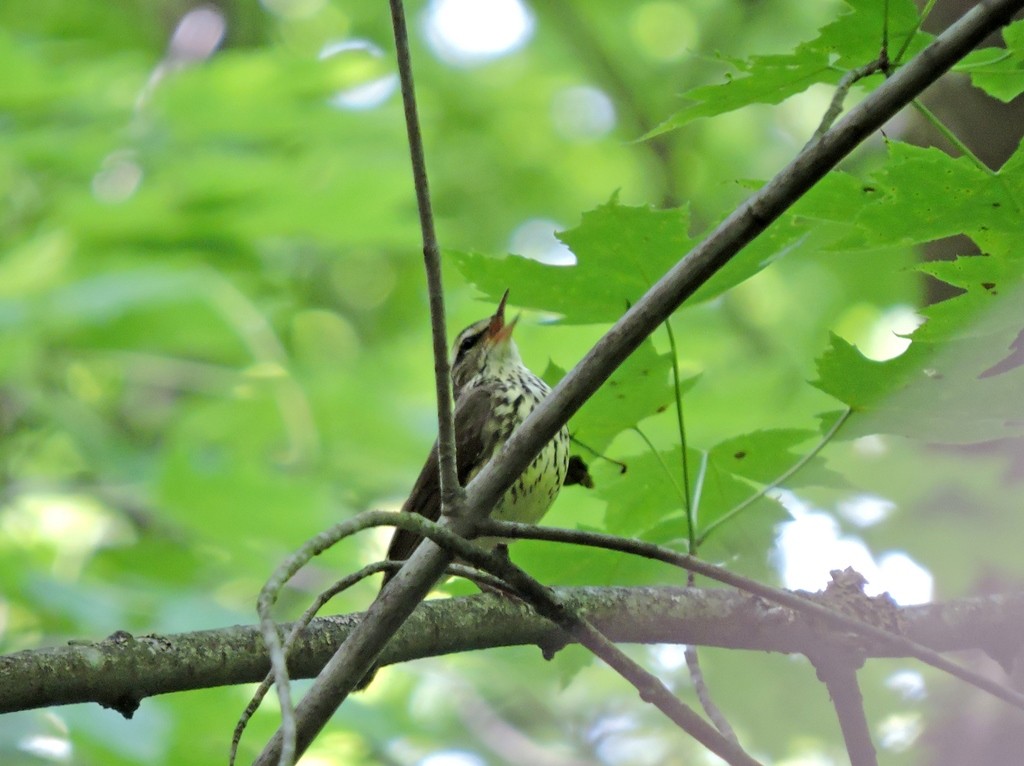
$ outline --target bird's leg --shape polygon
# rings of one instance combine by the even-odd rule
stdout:
[[[520,600],[515,591],[508,587],[503,588],[495,587],[482,583],[477,583],[482,592],[496,595],[511,600]],[[511,563],[507,543],[497,543],[492,550],[492,554],[501,559],[506,563]]]
[[[504,563],[512,563],[509,554],[508,543],[497,543],[492,551],[494,555],[502,559]]]

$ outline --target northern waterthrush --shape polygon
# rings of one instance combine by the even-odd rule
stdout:
[[[549,386],[525,366],[511,337],[518,318],[505,322],[507,289],[494,314],[472,324],[458,335],[453,345],[451,373],[455,400],[454,418],[458,479],[461,486],[467,484],[501,447],[513,432],[550,391]],[[513,483],[491,513],[492,518],[535,524],[548,510],[565,480],[569,459],[569,433],[564,426]],[[441,512],[437,445],[436,442],[402,509],[437,521]],[[407,559],[423,539],[419,535],[403,530],[396,530],[387,553],[388,560]],[[384,585],[391,579],[391,573],[385,573]],[[493,547],[494,540],[479,543]]]

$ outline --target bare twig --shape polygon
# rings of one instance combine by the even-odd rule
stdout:
[[[862,66],[846,71],[839,82],[830,104],[822,118],[809,143],[816,141],[827,131],[842,112],[843,104],[850,89],[855,83],[877,72],[882,72],[887,75],[891,74],[892,67],[889,56],[889,1],[885,0],[883,19],[882,36],[879,55],[876,59]],[[909,45],[910,40],[916,35],[917,28],[908,35],[905,45]]]
[[[859,67],[846,71],[839,81],[829,107],[823,116],[807,145],[812,145],[818,140],[829,130],[841,113],[846,98],[852,86],[860,80],[880,71],[884,71],[883,66],[889,65],[880,58]]]
[[[686,644],[684,651],[684,656],[688,671],[702,707],[708,717],[723,736],[730,741],[738,744],[738,739],[733,728],[724,714],[712,698],[702,670],[696,645]],[[687,588],[695,588],[695,576],[693,572],[687,572]]]
[[[416,102],[408,33],[402,0],[391,0],[390,5],[407,132],[423,245],[423,253],[429,296],[438,420],[439,477],[442,515],[460,515],[465,492],[458,482],[448,346],[439,248],[433,220],[425,158]],[[290,701],[287,679],[279,676],[285,669],[273,645],[269,642],[282,703],[282,724],[279,734],[265,749],[259,760],[264,764],[277,763],[282,766],[290,766],[294,757],[293,749],[297,733],[295,726],[290,720]],[[326,680],[310,690],[311,702],[324,711],[335,709],[345,697],[346,691],[334,692],[326,688],[338,682]],[[311,732],[319,731],[329,714],[320,714],[309,718],[320,719]],[[430,586],[425,577],[416,600],[423,597]],[[273,757],[271,752],[280,747],[279,757]]]
[[[297,637],[309,624],[322,607],[334,596],[368,576],[384,570],[390,562],[378,562],[367,566],[343,578],[321,593],[293,625],[281,648],[282,658],[286,658]],[[238,747],[247,724],[276,680],[275,674],[272,670],[260,684],[240,717],[233,734],[229,757],[229,766],[233,766],[236,760]],[[287,714],[292,715],[290,709]]]
[[[561,598],[504,557],[478,549],[466,560],[507,582],[520,597],[527,601],[537,613],[552,621],[607,663],[636,688],[643,700],[652,704],[688,734],[731,765],[757,766],[758,762],[747,754],[735,740],[730,740],[702,719],[688,706],[672,694],[660,680],[633,660]]]
[[[281,708],[282,724],[279,730],[280,749],[271,762],[289,764],[288,758],[294,759],[298,731],[291,698],[285,650],[282,644],[279,627],[272,617],[271,610],[282,587],[310,560],[328,549],[340,540],[362,530],[376,526],[389,525],[412,531],[444,547],[449,560],[456,554],[465,556],[477,549],[471,543],[442,525],[431,521],[420,515],[400,512],[367,511],[344,521],[308,540],[301,548],[278,567],[261,590],[257,603],[261,629],[271,662],[271,671]],[[425,585],[421,597],[425,595],[436,578]]]
[[[710,696],[710,692],[701,668],[697,648],[691,644],[687,644],[684,650],[684,656],[689,674],[702,707],[709,718],[721,734],[728,740],[732,742],[738,742],[734,729],[720,709]]]
[[[310,559],[325,550],[337,540],[363,528],[391,523],[403,528],[412,529],[453,551],[462,559],[498,577],[540,614],[561,627],[618,671],[640,691],[642,698],[654,704],[689,734],[729,763],[756,766],[757,762],[748,756],[736,743],[728,741],[678,699],[655,677],[632,660],[565,602],[505,558],[478,547],[447,529],[416,514],[370,511],[348,520],[313,538],[296,554],[280,566],[261,596],[261,629],[270,652],[276,686],[287,689],[288,677],[284,666],[287,647],[281,647],[277,626],[270,619],[269,609],[280,587]],[[284,737],[288,736],[283,724],[278,734],[282,739],[277,755],[265,751],[259,758],[291,756],[303,749],[301,740],[293,740],[291,754]],[[361,573],[345,579],[346,587]],[[285,696],[281,701],[282,709],[290,702]],[[292,630],[292,641],[301,628]],[[269,591],[272,582],[275,590]]]
[[[373,563],[337,581],[320,593],[298,619],[293,623],[282,648],[283,654],[287,657],[299,636],[312,622],[321,608],[337,595],[369,576],[384,571],[397,571],[405,562],[388,560]],[[238,747],[247,724],[274,683],[274,675],[271,671],[264,679],[257,688],[236,725],[232,740],[229,759],[229,766],[233,766],[236,760]],[[500,590],[507,587],[502,581],[476,569],[458,564],[451,564],[446,568],[445,575],[456,576],[472,581],[479,586]]]
[[[460,500],[462,492],[457,477],[453,413],[451,399],[452,394],[439,247],[434,226],[425,157],[416,101],[407,28],[402,0],[391,0],[390,4],[407,132],[423,245],[423,253],[429,296],[439,428],[438,434],[439,464],[442,508],[447,509]]]

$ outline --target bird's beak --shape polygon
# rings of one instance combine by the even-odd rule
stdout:
[[[494,338],[495,344],[505,342],[511,339],[512,334],[521,314],[517,314],[511,321],[504,325]]]
[[[509,293],[507,288],[500,301],[496,311],[491,320],[488,333],[489,338],[493,344],[504,342],[510,339],[520,315],[513,318],[511,322],[505,323],[505,309]]]

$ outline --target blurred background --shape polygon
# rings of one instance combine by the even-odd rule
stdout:
[[[176,0],[6,0],[0,7],[0,549],[0,652],[128,632],[171,633],[254,622],[256,593],[271,570],[304,540],[350,513],[399,506],[436,434],[427,307],[415,206],[386,3],[363,0],[229,0],[204,6]],[[555,236],[616,195],[622,205],[688,206],[692,233],[703,232],[800,151],[828,106],[833,90],[818,84],[776,106],[753,106],[644,141],[636,140],[680,109],[686,89],[721,81],[731,59],[790,51],[847,8],[840,3],[775,0],[610,1],[432,0],[408,4],[419,103],[439,235],[443,248],[568,265],[576,258]],[[1005,589],[1021,575],[1015,494],[1023,465],[1017,443],[953,450],[869,435],[829,445],[830,486],[791,491],[715,535],[707,556],[785,587],[823,588],[830,569],[853,565],[904,604]],[[384,671],[370,691],[348,702],[303,764],[635,764],[712,763],[608,671],[571,647],[550,665],[526,647],[423,662]],[[948,286],[912,270],[919,260],[972,252],[972,242],[953,239],[920,249],[900,242],[827,258],[805,246],[717,299],[687,308],[673,320],[682,374],[696,379],[686,397],[688,443],[697,451],[759,429],[818,429],[818,416],[841,406],[808,383],[833,331],[876,361],[901,355],[925,302],[949,296]],[[0,717],[0,760],[7,764],[223,764],[234,724],[252,689],[225,688],[146,699],[132,722],[93,705]],[[843,763],[845,756],[825,691],[803,659],[712,651],[703,654],[710,687],[755,755],[786,766]],[[864,672],[870,715],[887,763],[965,763],[930,727],[942,723],[962,742],[1000,742],[1001,710],[953,726],[948,697],[970,693],[909,663],[887,660]],[[512,555],[551,584],[682,583],[678,574],[645,563],[521,542]],[[932,106],[995,168],[1015,149],[1021,124],[960,78],[934,92]],[[524,358],[534,370],[571,367],[608,325],[561,325],[551,313],[528,312],[516,333]],[[281,618],[294,617],[320,587],[383,554],[386,532],[344,542],[301,575],[282,599]],[[567,489],[549,516],[552,524],[603,527],[620,493],[642,498],[645,491],[597,460],[597,490]],[[445,259],[450,333],[493,310],[465,270]],[[624,461],[679,442],[672,411],[618,436],[607,453]],[[636,655],[688,699],[693,696],[679,647],[636,648]],[[252,724],[241,754],[250,760],[277,723],[271,702]],[[885,133],[946,147],[938,132],[903,115]],[[843,164],[850,173],[866,174],[885,160],[881,135]],[[331,605],[337,613],[365,609],[377,586],[366,582]],[[511,303],[529,298],[529,285],[512,285]]]

